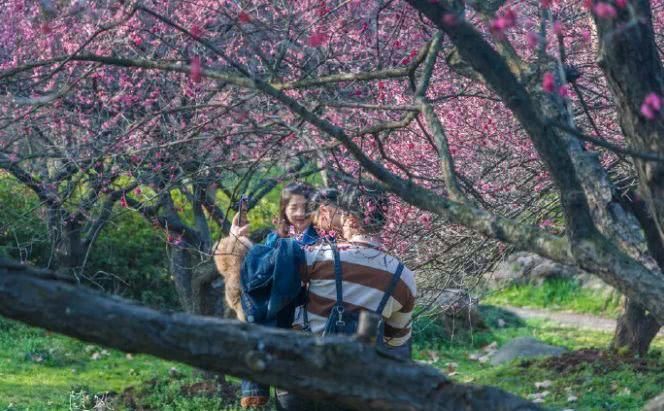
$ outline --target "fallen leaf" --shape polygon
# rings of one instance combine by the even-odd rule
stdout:
[[[544,380],[540,382],[535,382],[534,384],[537,389],[546,388],[550,387],[552,385],[552,381],[548,380]]]
[[[482,356],[477,360],[481,363],[485,363],[489,361],[490,357],[490,355],[486,355]]]

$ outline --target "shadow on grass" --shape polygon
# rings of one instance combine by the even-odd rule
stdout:
[[[416,313],[413,328],[413,336],[414,344],[419,347],[444,346],[464,346],[475,347],[484,345],[496,340],[494,330],[517,330],[526,327],[526,323],[518,316],[511,312],[495,306],[481,305],[478,308],[480,321],[473,324],[468,322],[465,318],[445,316],[439,313],[420,311]]]

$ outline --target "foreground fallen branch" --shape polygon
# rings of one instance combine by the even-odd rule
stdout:
[[[160,312],[117,297],[109,297],[84,287],[66,283],[42,270],[37,270],[5,260],[0,260],[0,315],[87,341],[130,352],[149,354],[201,368],[248,378],[318,398],[335,398],[337,402],[359,410],[537,410],[537,406],[496,388],[455,384],[434,368],[381,356],[371,347],[345,337],[323,339],[302,333],[266,328],[239,322],[185,314]]]

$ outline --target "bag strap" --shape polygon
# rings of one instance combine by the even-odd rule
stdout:
[[[339,327],[344,327],[345,323],[343,320],[344,307],[343,304],[343,278],[341,262],[340,255],[336,243],[328,242],[333,252],[334,258],[335,285],[336,287],[336,302],[330,314],[331,316],[335,314],[335,310],[337,315],[336,320],[336,325]]]
[[[303,331],[307,331],[307,332],[311,331],[307,309],[308,307],[309,291],[308,286],[305,289],[305,301],[302,307],[303,319]]]
[[[376,311],[376,313],[382,316],[382,313],[385,307],[387,302],[394,291],[397,285],[403,271],[404,267],[403,263],[400,262],[392,278],[390,283],[386,289]]]
[[[343,305],[343,297],[342,274],[342,270],[339,251],[334,243],[330,243],[334,256],[334,271],[335,275],[336,297],[336,305]]]

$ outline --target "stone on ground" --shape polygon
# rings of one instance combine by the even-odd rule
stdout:
[[[540,357],[559,356],[567,350],[563,347],[555,346],[546,344],[532,337],[519,337],[510,341],[496,351],[489,361],[493,365],[497,365],[509,362],[518,359],[522,359]]]
[[[664,392],[659,395],[651,400],[645,405],[644,410],[645,411],[664,411]]]

